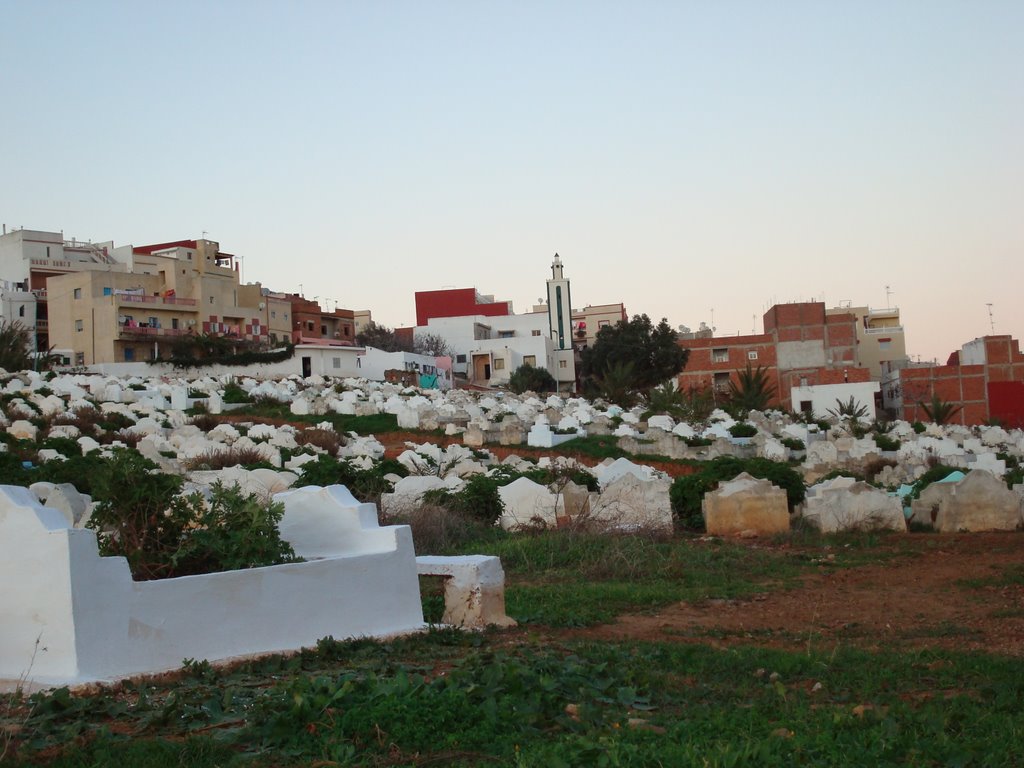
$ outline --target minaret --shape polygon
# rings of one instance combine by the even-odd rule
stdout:
[[[552,266],[552,278],[547,281],[547,298],[550,333],[558,349],[572,349],[572,313],[569,281],[563,277],[563,267],[559,256],[556,252]]]

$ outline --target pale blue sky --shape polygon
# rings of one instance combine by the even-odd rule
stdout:
[[[694,326],[713,317],[719,332],[751,332],[769,303],[813,298],[885,307],[887,283],[903,313],[910,353],[939,358],[989,329],[986,302],[993,302],[996,332],[1024,334],[1024,2],[962,2],[383,2],[61,2],[0,0],[0,146],[3,150],[0,219],[10,226],[63,230],[67,236],[139,244],[199,236],[205,230],[227,250],[244,256],[244,279],[372,312],[389,326],[413,323],[415,290],[473,286],[526,310],[543,293],[552,255],[561,253],[577,305],[623,301],[629,311]]]

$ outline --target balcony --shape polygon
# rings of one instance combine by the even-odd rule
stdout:
[[[196,306],[198,302],[194,299],[181,297],[163,296],[156,296],[141,294],[136,294],[116,293],[112,294],[118,302],[122,303],[177,306]]]
[[[154,327],[148,326],[139,326],[119,325],[119,331],[121,336],[134,337],[175,337],[188,335],[192,329]]]
[[[885,326],[869,328],[865,328],[864,332],[869,335],[902,334],[904,330],[902,325],[896,325],[894,326]]]

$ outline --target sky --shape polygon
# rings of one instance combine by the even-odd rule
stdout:
[[[392,326],[413,325],[415,291],[471,286],[526,311],[544,294],[554,252],[562,257],[575,305],[624,302],[628,312],[695,328],[705,321],[721,335],[762,331],[761,316],[771,304],[807,300],[900,308],[911,357],[944,362],[950,351],[990,331],[1024,336],[1024,2],[995,0],[630,2],[260,2],[251,0],[160,3],[0,0],[0,220],[10,227],[63,231],[67,237],[137,245],[206,236],[242,258],[243,280],[317,299],[327,308],[370,309],[376,321]]]

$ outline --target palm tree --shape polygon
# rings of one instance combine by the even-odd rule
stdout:
[[[620,361],[607,364],[603,375],[598,383],[600,394],[606,399],[624,408],[631,408],[636,402],[638,396],[635,387],[634,365],[632,361]]]
[[[737,371],[737,379],[729,381],[730,407],[738,412],[748,412],[752,410],[765,410],[776,394],[776,387],[771,381],[769,372],[760,365],[754,371],[748,362],[745,370]]]
[[[940,426],[946,424],[958,413],[962,410],[962,406],[941,399],[938,395],[933,393],[930,403],[919,402],[918,404],[925,412],[930,420],[935,424]]]

